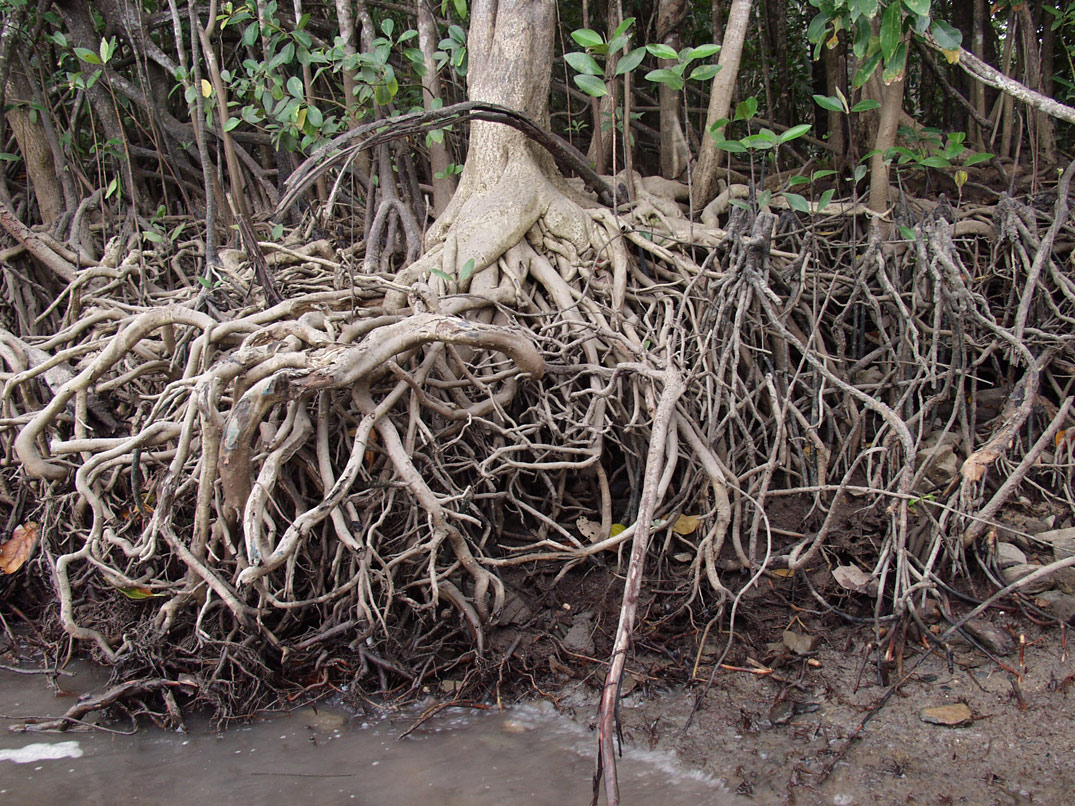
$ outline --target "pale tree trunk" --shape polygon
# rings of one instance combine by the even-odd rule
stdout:
[[[620,54],[616,52],[607,54],[605,66],[604,79],[606,86],[613,86],[613,91],[593,101],[594,133],[587,155],[596,172],[602,174],[609,170],[614,173],[617,167],[610,164],[616,132],[615,127],[616,93],[613,81]],[[608,7],[606,39],[610,37],[621,21],[616,5],[609,2]],[[609,126],[608,130],[603,129],[607,122]]]
[[[752,0],[732,0],[718,63],[721,68],[713,80],[705,130],[703,134],[698,160],[692,173],[692,201],[695,208],[700,209],[715,196],[720,165],[720,154],[709,128],[719,119],[728,117],[752,7]]]
[[[461,268],[473,260],[469,292],[479,295],[491,292],[501,281],[497,260],[520,241],[540,221],[543,235],[578,251],[590,246],[589,218],[579,206],[565,195],[566,188],[549,154],[516,129],[494,123],[473,120],[467,157],[457,190],[443,213],[429,229],[426,254],[400,274],[399,282],[406,284],[426,277],[433,268],[451,277],[462,277]],[[548,101],[557,9],[552,0],[478,0],[473,4],[469,38],[468,99],[503,105],[526,115],[544,129],[549,125]]]
[[[875,153],[871,158],[869,206],[872,211],[880,214],[886,212],[890,205],[889,166],[885,163],[884,152],[894,146],[901,112],[905,82],[902,77],[885,87],[881,101],[880,120],[874,147]]]
[[[674,90],[664,82],[659,87],[660,127],[660,158],[661,174],[670,180],[678,177],[687,166],[688,149],[680,116],[682,93]],[[686,0],[660,0],[657,17],[657,40],[678,52],[683,45],[680,27],[689,9]],[[661,66],[671,64],[670,60]]]
[[[5,116],[13,132],[25,165],[28,177],[33,188],[42,222],[50,229],[65,208],[62,189],[58,177],[58,170],[42,121],[41,112],[35,116],[31,115],[28,107],[34,100],[32,89],[25,73],[22,59],[15,54],[10,62],[10,69],[6,91],[6,100],[9,106]]]
[[[422,78],[423,96],[423,104],[426,111],[431,111],[435,101],[442,101],[441,87],[434,57],[437,40],[436,24],[427,0],[416,0],[419,47],[422,51],[426,72]],[[446,146],[443,139],[439,142],[430,142],[429,147],[433,194],[433,211],[435,216],[439,216],[447,207],[455,188],[454,180],[447,172],[449,160]]]
[[[1018,10],[1023,35],[1025,75],[1026,86],[1040,93],[1043,89],[1041,56],[1037,38],[1037,29],[1028,5],[1024,3]],[[1035,151],[1035,157],[1039,153],[1044,162],[1051,165],[1058,163],[1055,130],[1052,118],[1043,110],[1035,108],[1028,110],[1028,115],[1033,124],[1032,131],[1038,147]]]
[[[974,0],[971,49],[975,56],[984,61],[985,57],[985,27],[987,23],[985,0]],[[970,84],[971,96],[971,103],[980,117],[986,117],[986,101],[985,86],[981,81],[971,80]],[[977,149],[981,151],[986,150],[986,138],[988,133],[976,124],[972,124],[973,129],[976,133],[975,141]]]
[[[827,95],[834,96],[837,88],[847,96],[847,90],[844,67],[844,46],[842,42],[837,47],[831,48],[825,46],[823,56]],[[842,113],[826,109],[829,138],[829,142],[833,149],[837,163],[841,165],[847,160],[847,139],[845,135],[845,117]],[[795,122],[789,119],[789,123]]]

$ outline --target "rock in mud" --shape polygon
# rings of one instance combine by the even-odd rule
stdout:
[[[1001,656],[1010,654],[1016,650],[1016,642],[1007,631],[983,619],[971,619],[964,625],[964,629],[992,654]]]
[[[920,711],[920,717],[923,722],[950,727],[956,727],[970,723],[973,719],[973,715],[969,707],[964,702],[948,705],[928,707]]]
[[[1001,573],[1005,583],[1010,584],[1040,569],[1042,565],[1035,563],[1022,563],[1003,568]],[[1049,575],[1021,587],[1021,591],[1029,595],[1040,593],[1054,587],[1054,575]]]

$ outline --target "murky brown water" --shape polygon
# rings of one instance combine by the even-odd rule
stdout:
[[[0,732],[0,802],[44,804],[263,804],[421,804],[482,806],[486,804],[588,804],[593,744],[591,734],[542,703],[499,712],[449,710],[426,723],[402,742],[396,738],[414,722],[415,715],[370,721],[330,707],[307,708],[288,714],[269,714],[259,722],[218,733],[193,720],[186,735],[148,728],[131,737],[98,732],[57,734]],[[731,804],[736,798],[713,780],[687,770],[671,754],[626,749],[619,778],[624,803],[693,806]],[[11,717],[62,713],[71,703],[70,697],[57,697],[42,678],[0,672],[0,711],[11,725]],[[97,682],[86,669],[60,683],[66,690],[78,692]]]

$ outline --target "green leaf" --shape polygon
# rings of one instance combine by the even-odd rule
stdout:
[[[13,153],[9,152],[0,152],[0,161],[13,162],[18,162],[22,159],[17,155]]]
[[[783,195],[792,209],[798,212],[810,214],[810,207],[809,203],[802,195],[785,191]]]
[[[981,163],[986,162],[993,158],[994,154],[985,152],[977,152],[967,157],[963,164],[968,167]]]
[[[812,126],[808,124],[798,124],[779,135],[778,142],[782,144],[798,138],[806,134]]]
[[[674,49],[667,45],[658,43],[659,44],[650,44],[645,46],[649,53],[659,59],[676,60],[680,57]]]
[[[856,23],[853,47],[854,56],[861,60],[866,56],[872,35],[871,25],[865,19],[861,19]]]
[[[293,97],[300,98],[304,98],[304,88],[302,80],[296,76],[288,78],[286,85],[288,91]]]
[[[917,240],[917,234],[914,229],[898,224],[897,227],[901,234],[904,238],[913,242]]]
[[[680,55],[681,59],[687,61],[698,59],[706,59],[718,54],[722,46],[711,43],[692,48],[685,48]]]
[[[866,165],[858,165],[855,169],[853,177],[854,181],[856,185],[864,178],[868,170]]]
[[[816,103],[824,109],[835,112],[845,112],[847,111],[839,99],[833,96],[824,96],[816,94],[812,96]]]
[[[93,51],[86,48],[76,47],[74,50],[76,56],[81,60],[87,63],[95,65],[101,65],[102,63],[99,55]]]
[[[814,172],[811,176],[810,181],[815,182],[826,177],[836,175],[836,171],[831,169],[822,169]]]
[[[861,16],[870,19],[877,15],[878,7],[878,0],[849,0],[848,6],[851,11],[853,19],[856,19]]]
[[[828,207],[835,193],[835,189],[829,189],[823,192],[817,204],[816,212],[820,213]]]
[[[876,99],[868,98],[860,101],[853,106],[850,110],[850,112],[855,113],[867,111],[879,108],[882,105]]]
[[[315,106],[309,106],[307,109],[307,122],[316,129],[320,129],[324,122],[323,113]]]
[[[459,282],[462,283],[466,282],[474,272],[475,262],[474,258],[469,258],[459,270]]]
[[[788,179],[788,186],[792,187],[804,184],[808,184],[812,181],[808,177],[801,175],[797,175]]]
[[[830,20],[830,16],[824,13],[817,13],[809,24],[807,32],[808,41],[812,43],[816,43],[820,44],[826,37],[826,33]]]
[[[900,3],[893,0],[885,10],[881,23],[880,36],[881,52],[887,66],[895,53],[902,37],[902,31],[903,13]]]
[[[232,116],[225,122],[224,127],[224,132],[230,132],[240,124],[240,117]]]
[[[714,78],[721,70],[721,66],[713,64],[698,65],[690,74],[689,79],[701,81],[708,81]]]
[[[883,82],[888,85],[901,79],[905,73],[908,50],[906,42],[901,42],[891,60],[886,61],[883,72],[882,77]]]
[[[757,198],[758,207],[762,209],[768,209],[772,195],[772,191],[767,189],[760,193]]]
[[[466,19],[468,11],[466,0],[453,0],[453,3],[457,16],[462,19]]]
[[[615,75],[622,75],[634,70],[641,62],[647,52],[645,47],[637,47],[619,60],[615,73]]]
[[[933,20],[930,30],[932,34],[942,48],[947,51],[954,51],[960,49],[962,42],[962,34],[959,30],[942,20]]]
[[[450,275],[443,271],[438,269],[431,269],[430,273],[438,277],[447,282],[452,282],[453,278]]]
[[[160,244],[166,242],[166,238],[158,231],[151,229],[142,231],[142,237],[151,242]]]
[[[937,155],[932,155],[920,160],[919,164],[926,167],[939,168],[944,168],[951,167],[951,162],[944,157]]]
[[[570,35],[578,45],[585,48],[597,48],[604,44],[604,40],[602,36],[593,30],[584,28],[573,31]]]
[[[636,18],[632,17],[625,18],[615,30],[612,36],[613,40],[622,36],[629,30],[634,23]]]
[[[574,81],[579,88],[584,92],[593,97],[598,98],[608,94],[607,88],[602,80],[596,76],[584,74],[574,76]]]
[[[931,3],[930,0],[903,0],[905,6],[912,12],[917,15],[929,16]]]
[[[589,54],[582,52],[572,52],[564,55],[565,60],[576,72],[587,75],[598,76],[603,75],[603,70],[593,58]]]
[[[876,70],[880,63],[882,58],[880,50],[867,57],[862,66],[857,70],[853,80],[853,88],[858,89],[865,84]]]
[[[765,150],[774,147],[777,143],[777,138],[773,133],[764,131],[741,138],[740,143],[748,148],[753,148]]]
[[[732,140],[716,140],[716,148],[732,153],[745,153],[748,151],[747,147],[738,141]]]
[[[736,106],[735,115],[735,120],[750,120],[755,116],[758,106],[758,100],[754,97],[750,97],[745,99]]]
[[[663,68],[651,71],[644,76],[647,80],[654,83],[661,83],[666,84],[676,91],[682,90],[684,84],[683,79],[671,70]]]

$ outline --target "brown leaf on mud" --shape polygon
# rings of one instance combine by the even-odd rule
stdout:
[[[839,566],[832,570],[832,574],[836,582],[845,589],[857,592],[862,592],[866,591],[872,579],[870,575],[866,573],[856,566],[847,565],[845,566]]]
[[[807,654],[814,649],[817,641],[816,637],[797,633],[788,629],[783,633],[782,638],[783,644],[790,650],[796,654],[801,655]]]
[[[928,723],[952,727],[963,725],[973,720],[973,715],[969,707],[963,703],[924,708],[920,713],[921,720]]]
[[[0,569],[6,574],[13,574],[23,565],[30,556],[38,540],[40,532],[38,523],[32,521],[14,528],[11,538],[0,546]]]
[[[696,531],[701,521],[700,517],[696,515],[680,515],[672,526],[672,530],[677,534],[682,535],[690,535]]]

